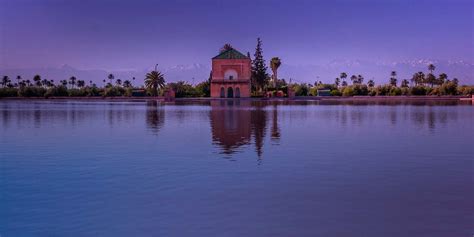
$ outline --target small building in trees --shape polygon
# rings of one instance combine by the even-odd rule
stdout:
[[[214,98],[237,98],[250,97],[251,93],[251,87],[250,83],[251,75],[251,59],[233,48],[229,46],[222,49],[219,55],[212,58],[212,67],[210,85],[210,95]]]

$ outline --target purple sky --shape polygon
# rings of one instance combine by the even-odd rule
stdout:
[[[157,62],[164,68],[179,64],[208,63],[222,45],[227,42],[246,54],[247,50],[253,54],[257,37],[261,37],[264,45],[264,55],[267,60],[278,55],[285,63],[293,65],[326,63],[332,60],[372,60],[387,62],[426,58],[430,59],[474,61],[473,30],[473,0],[432,0],[428,1],[410,0],[382,0],[269,1],[178,0],[158,1],[131,0],[127,1],[97,0],[0,0],[0,68],[56,67],[67,63],[77,68],[114,70],[150,68]]]

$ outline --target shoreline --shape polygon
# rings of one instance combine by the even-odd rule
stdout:
[[[235,100],[244,101],[471,101],[473,97],[465,96],[358,96],[346,97],[324,96],[298,96],[293,98],[282,97],[262,98],[255,97],[245,98],[221,98],[199,97],[176,98],[171,100],[166,100],[165,97],[51,97],[47,98],[43,97],[2,97],[0,100],[18,100],[22,101],[59,100],[82,101],[147,101],[151,100],[160,101],[170,101],[168,102],[177,101],[231,101]]]

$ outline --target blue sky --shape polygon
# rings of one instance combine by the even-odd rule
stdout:
[[[274,56],[280,56],[285,63],[295,65],[324,63],[333,60],[367,60],[388,62],[424,58],[474,62],[473,29],[473,1],[461,0],[433,0],[429,1],[411,0],[375,0],[295,1],[245,0],[236,1],[196,0],[159,1],[65,0],[0,0],[0,68],[23,68],[57,66],[68,64],[80,68],[117,69],[140,69],[152,67],[156,62],[165,67],[179,64],[208,63],[224,43],[229,43],[246,54],[247,50],[253,54],[257,37],[261,37],[264,45],[264,55],[267,59]]]

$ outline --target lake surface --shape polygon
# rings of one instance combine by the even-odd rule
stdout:
[[[24,101],[0,100],[0,237],[43,236],[383,236],[472,236],[474,229],[474,108],[470,102],[291,102],[219,101],[192,103],[164,103],[152,101],[119,102],[95,101]]]

